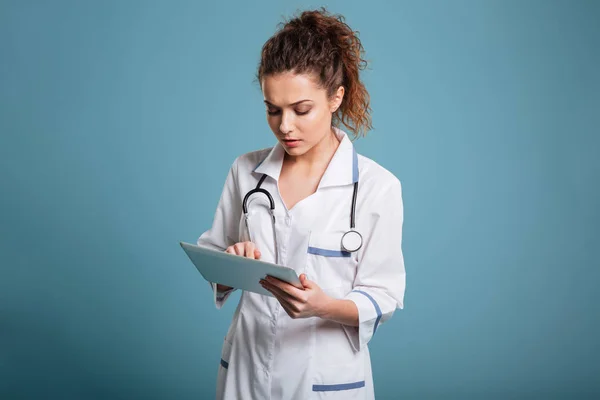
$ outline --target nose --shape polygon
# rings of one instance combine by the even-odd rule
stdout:
[[[282,134],[287,134],[292,131],[293,123],[293,113],[291,112],[287,112],[283,111],[282,114],[281,121],[279,129]]]

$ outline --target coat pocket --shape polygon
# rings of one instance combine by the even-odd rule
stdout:
[[[327,232],[311,231],[309,237],[307,252],[307,270],[308,278],[314,281],[323,289],[327,292],[329,289],[342,287],[347,289],[351,288],[356,274],[356,270],[357,262],[354,254],[343,250],[341,243],[342,237],[345,232]]]
[[[364,354],[360,353],[354,362],[341,364],[318,367],[313,382],[311,390],[312,390],[313,398],[318,399],[343,399],[347,400],[358,399],[364,399],[366,394],[365,365],[362,359]]]

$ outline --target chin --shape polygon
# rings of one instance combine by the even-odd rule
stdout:
[[[307,149],[306,149],[301,146],[302,147],[290,148],[286,148],[284,145],[284,148],[287,154],[291,156],[300,156],[306,153],[307,151]]]

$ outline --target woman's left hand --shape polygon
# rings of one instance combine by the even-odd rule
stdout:
[[[298,288],[286,282],[270,276],[260,281],[261,285],[275,296],[289,316],[294,319],[299,318],[320,317],[323,315],[328,304],[333,299],[322,291],[322,290],[315,282],[308,280],[305,274],[301,274],[299,278],[304,288],[304,290]]]

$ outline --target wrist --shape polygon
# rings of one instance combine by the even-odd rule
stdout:
[[[358,309],[356,305],[352,300],[344,299],[338,299],[329,297],[324,301],[322,302],[322,306],[318,311],[317,316],[323,319],[350,326],[359,326],[360,322]]]
[[[332,319],[332,315],[334,314],[335,306],[336,301],[338,301],[337,299],[330,297],[326,295],[324,301],[323,299],[322,304],[317,313],[317,316],[323,319]]]

